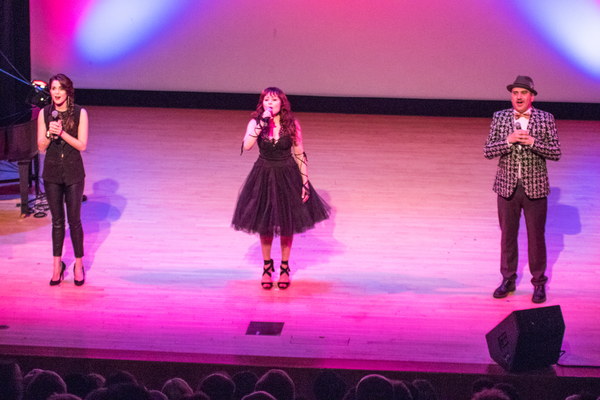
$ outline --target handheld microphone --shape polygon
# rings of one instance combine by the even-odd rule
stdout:
[[[272,116],[273,115],[273,111],[272,107],[268,107],[267,110],[267,112],[268,110],[271,116],[266,116],[268,117],[263,118],[263,120],[265,123],[269,121],[269,120]]]
[[[52,120],[54,122],[58,120],[59,118],[59,114],[57,110],[53,110],[51,114]],[[56,139],[59,137],[55,135],[49,135],[51,136],[47,136],[52,140]]]
[[[515,121],[515,130],[521,130],[522,128],[521,124],[518,120],[516,123]],[[520,149],[521,149],[521,145],[520,142],[517,142],[517,148]]]

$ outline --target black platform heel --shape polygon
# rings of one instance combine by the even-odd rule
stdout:
[[[283,261],[281,262],[280,271],[280,279],[283,274],[287,275],[289,280],[290,273],[290,270],[289,265],[287,268],[282,265],[286,264],[287,266],[289,261]],[[283,282],[279,281],[278,283],[278,287],[283,290],[287,289],[290,285],[290,282]]]
[[[58,280],[53,280],[51,279],[49,283],[50,286],[56,286],[60,284],[64,279],[64,274],[66,267],[65,263],[61,261],[62,265],[62,267],[60,275]]]
[[[82,267],[83,279],[79,281],[74,279],[74,284],[77,286],[82,286],[85,282],[85,271],[83,265]],[[75,273],[75,265],[74,267],[74,275]]]
[[[270,277],[272,276],[271,273],[274,272],[274,267],[273,265],[274,263],[272,259],[268,260],[264,260],[264,265],[263,272],[262,276],[267,275]],[[262,289],[269,290],[273,287],[273,282],[261,282]]]

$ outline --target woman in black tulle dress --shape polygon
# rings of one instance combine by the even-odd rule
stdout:
[[[261,94],[257,108],[248,124],[242,147],[248,151],[257,142],[260,154],[240,192],[231,225],[237,230],[259,234],[264,264],[261,286],[266,290],[273,288],[271,274],[274,270],[271,249],[274,236],[280,236],[282,258],[278,285],[279,289],[287,289],[290,284],[289,277],[290,271],[288,263],[294,234],[313,228],[315,224],[328,218],[330,208],[318,195],[308,180],[306,155],[304,151],[301,128],[297,120],[293,116],[288,99],[280,89],[271,87],[264,90]]]

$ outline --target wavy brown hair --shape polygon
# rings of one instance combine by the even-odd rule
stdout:
[[[60,73],[51,77],[49,80],[50,89],[52,86],[52,82],[58,81],[67,94],[67,108],[66,115],[62,121],[66,132],[73,134],[73,129],[75,128],[74,113],[74,89],[73,82],[65,75]]]
[[[296,119],[292,113],[290,104],[284,92],[280,89],[276,87],[268,87],[262,91],[258,102],[257,109],[250,115],[259,123],[264,112],[263,101],[267,95],[272,95],[276,96],[281,100],[280,119],[281,129],[284,134],[289,134],[296,145]]]

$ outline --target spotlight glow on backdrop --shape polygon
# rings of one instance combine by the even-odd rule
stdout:
[[[113,62],[134,51],[140,46],[145,45],[162,30],[168,28],[168,24],[182,11],[189,0],[105,0],[93,3],[80,21],[75,38],[81,57],[92,62],[104,63]]]
[[[575,65],[579,67],[586,73],[600,80],[600,0],[572,0],[568,1],[558,0],[529,0],[527,1],[515,1],[516,5],[522,10],[527,19],[531,21],[552,46],[565,56]]]

